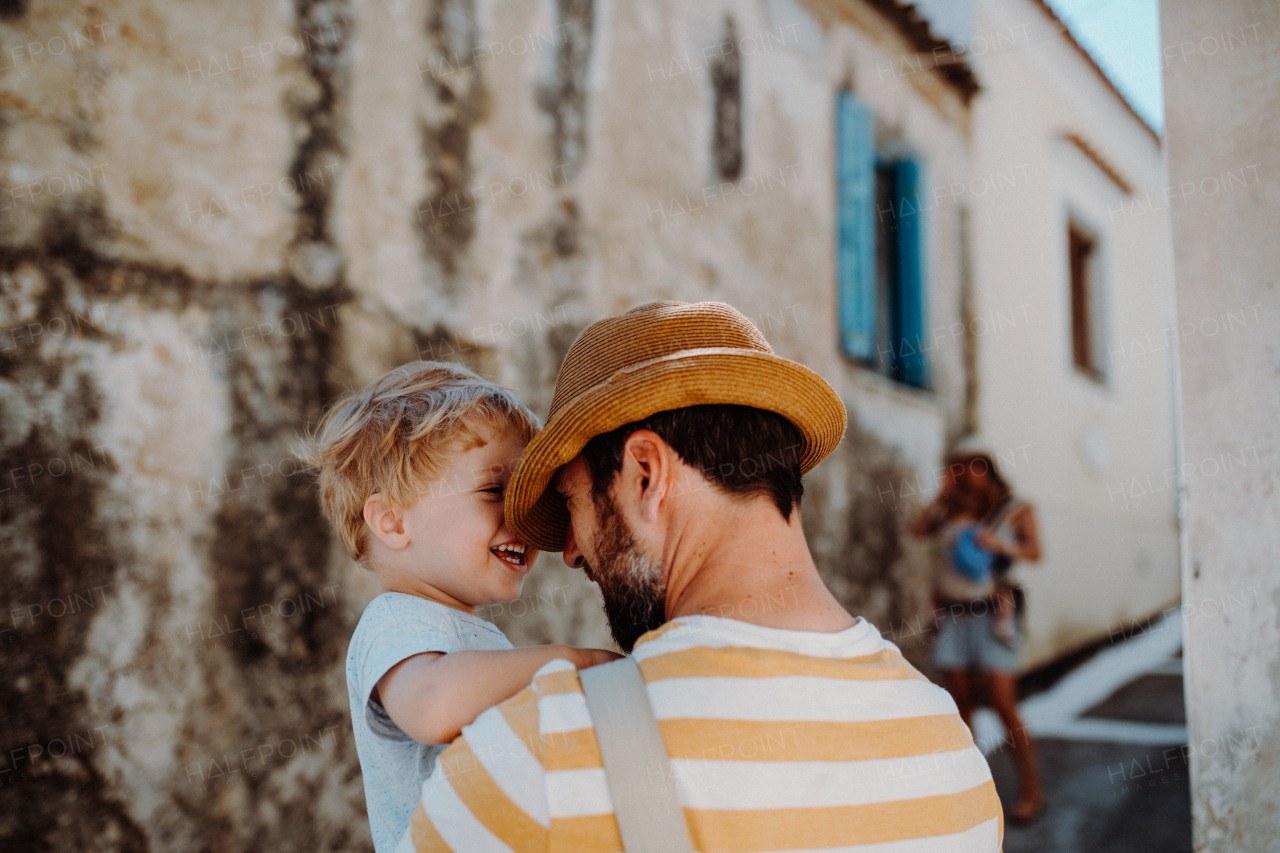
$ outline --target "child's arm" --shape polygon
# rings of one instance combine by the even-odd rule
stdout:
[[[562,645],[548,645],[519,649],[484,651],[471,650],[449,653],[432,652],[415,655],[398,663],[380,678],[375,689],[375,696],[398,727],[415,740],[429,744],[448,744],[484,710],[514,695],[530,684],[536,671],[552,659],[567,659],[580,669],[615,659],[620,655],[601,649],[583,649]]]

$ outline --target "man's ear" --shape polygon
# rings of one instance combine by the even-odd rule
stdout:
[[[384,499],[380,492],[370,495],[363,506],[363,518],[377,539],[392,550],[400,550],[410,545],[410,539],[405,530],[402,514],[394,511]]]
[[[624,444],[620,486],[619,491],[627,496],[644,522],[653,523],[658,520],[663,500],[669,495],[677,457],[673,449],[659,436],[651,430],[638,430],[630,435]]]

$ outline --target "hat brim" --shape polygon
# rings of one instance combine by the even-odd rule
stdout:
[[[526,544],[544,551],[561,551],[565,544],[570,518],[562,498],[548,487],[557,470],[572,460],[591,438],[661,411],[706,404],[732,404],[765,409],[786,417],[801,431],[800,472],[807,473],[835,448],[843,436],[847,420],[844,404],[832,387],[815,372],[795,362],[768,353],[732,348],[704,348],[681,351],[619,370],[605,382],[580,394],[557,412],[527,446],[509,484],[505,512],[508,528]]]

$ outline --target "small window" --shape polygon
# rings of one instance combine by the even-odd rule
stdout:
[[[841,351],[848,357],[899,382],[917,387],[925,387],[926,367],[922,349],[923,294],[920,253],[921,213],[917,192],[918,164],[909,158],[878,159],[874,143],[874,115],[849,92],[842,91],[837,102],[838,283]]]
[[[741,176],[743,166],[742,89],[740,57],[737,48],[736,28],[732,17],[725,17],[725,35],[720,47],[719,55],[712,58],[709,64],[711,80],[714,92],[713,153],[717,172],[721,179],[731,181]]]
[[[1102,338],[1099,320],[1100,316],[1097,274],[1097,239],[1076,222],[1068,222],[1068,252],[1070,291],[1072,357],[1075,367],[1095,381],[1103,382],[1104,378],[1099,349]]]

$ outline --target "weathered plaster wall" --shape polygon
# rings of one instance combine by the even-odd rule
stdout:
[[[1189,737],[1196,750],[1191,759],[1194,839],[1196,851],[1275,850],[1280,833],[1280,799],[1275,782],[1280,776],[1280,563],[1275,534],[1280,527],[1280,503],[1277,499],[1280,452],[1280,292],[1276,280],[1280,251],[1274,236],[1280,216],[1280,163],[1275,142],[1280,136],[1280,6],[1260,0],[1200,4],[1182,1],[1161,4],[1162,42],[1179,47],[1164,66],[1170,184],[1196,191],[1172,212],[1179,323],[1210,331],[1209,320],[1250,305],[1249,324],[1188,337],[1180,347],[1183,462],[1191,463],[1251,449],[1242,464],[1213,476],[1191,476],[1184,479],[1184,587]],[[1243,166],[1257,179],[1214,188],[1214,180]]]
[[[4,231],[0,239],[4,302],[2,530],[5,611],[2,695],[5,756],[0,835],[10,849],[259,849],[284,843],[319,849],[347,848],[367,838],[341,680],[342,657],[358,603],[305,481],[287,475],[294,434],[331,395],[342,264],[329,232],[330,198],[343,162],[349,11],[339,3],[279,6],[119,3],[107,13],[92,4],[9,4],[1,35],[10,67],[3,72]]]
[[[848,607],[888,627],[918,617],[926,606],[925,553],[901,533],[907,502],[883,497],[896,482],[929,476],[963,405],[965,377],[947,353],[938,358],[934,392],[904,392],[843,362],[835,347],[832,107],[836,86],[851,84],[891,120],[889,130],[924,153],[939,182],[965,178],[964,108],[933,78],[876,73],[910,47],[869,8],[846,20],[821,3],[622,4],[605,0],[231,3],[132,1],[104,8],[88,3],[9,3],[0,13],[0,269],[0,637],[0,841],[6,849],[149,850],[369,849],[343,676],[346,642],[375,583],[348,560],[320,518],[310,480],[290,460],[295,438],[337,394],[413,357],[459,359],[517,388],[544,412],[561,357],[585,323],[656,298],[725,299],[755,319],[776,348],[827,375],[852,408],[849,439],[809,480],[804,515],[823,573]],[[521,602],[489,613],[519,642],[607,642],[593,587],[546,554]],[[719,46],[731,15],[742,51],[742,177],[725,183],[713,147],[713,84],[703,51]],[[957,218],[929,224],[930,325],[953,322],[960,305]],[[927,649],[902,641],[917,660]]]
[[[722,299],[753,317],[778,350],[823,372],[851,404],[854,427],[844,450],[810,478],[806,520],[824,570],[852,608],[885,625],[917,619],[926,603],[925,551],[902,535],[901,521],[914,500],[898,500],[902,481],[929,481],[949,431],[955,432],[964,397],[963,369],[955,340],[936,358],[934,392],[896,389],[838,356],[835,325],[832,106],[836,87],[851,84],[885,117],[886,130],[923,153],[933,182],[961,179],[966,168],[965,128],[953,116],[955,98],[932,80],[879,73],[907,48],[894,29],[874,12],[854,22],[794,3],[649,4],[495,3],[475,7],[442,5],[437,13],[412,7],[362,7],[356,28],[351,112],[352,153],[335,211],[354,300],[340,310],[343,345],[355,378],[368,378],[390,363],[417,353],[460,358],[518,388],[544,411],[564,352],[586,322],[656,298]],[[495,618],[519,640],[604,640],[592,589],[548,555],[530,582],[533,607],[495,610]],[[737,181],[723,179],[715,135],[715,62],[730,25],[739,38],[743,160]],[[930,326],[946,326],[959,316],[959,218],[941,214],[929,223]],[[547,608],[552,597],[572,602],[564,614]],[[420,132],[422,152],[405,141]]]

